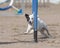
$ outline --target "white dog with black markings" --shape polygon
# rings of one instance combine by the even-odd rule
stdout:
[[[47,35],[51,36],[50,35],[50,32],[49,34],[48,29],[46,23],[38,17],[37,16],[38,20],[38,24],[37,29],[40,33],[41,31],[41,34],[47,37],[49,37]],[[26,20],[27,18],[28,26],[26,32],[24,32],[25,34],[29,33],[33,33],[34,32],[33,28],[34,30],[34,17],[32,13],[32,15],[26,14],[25,13]],[[45,30],[46,32],[48,34],[45,34]]]

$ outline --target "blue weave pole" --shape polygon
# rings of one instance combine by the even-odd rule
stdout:
[[[37,37],[37,20],[38,8],[38,0],[32,0],[32,12],[34,16],[34,38],[35,42],[38,42]]]

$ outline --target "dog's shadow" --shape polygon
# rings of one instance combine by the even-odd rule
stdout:
[[[44,37],[39,35],[38,40],[38,41],[43,42],[56,38],[52,35],[49,37]]]
[[[6,44],[4,45],[9,44],[21,43],[34,43],[34,41],[22,41],[20,40],[16,42],[0,42],[0,45],[3,45]]]
[[[44,37],[40,35],[39,34],[37,40],[38,38],[38,42],[43,42],[47,40],[47,39],[51,39],[53,37],[47,38],[49,37]],[[28,41],[24,40],[14,39],[16,40],[20,43],[34,43],[34,36],[33,39],[31,41],[27,40]],[[33,35],[31,34],[19,34],[15,36],[22,35],[27,35],[25,36],[29,35]]]
[[[0,42],[0,45],[8,44],[12,44],[17,43],[19,42]]]
[[[35,43],[34,40],[28,41],[30,40],[25,41],[25,40],[14,39],[18,41],[14,42],[0,42],[0,45],[9,44],[21,43]],[[50,38],[45,37],[39,37],[38,40],[38,42],[43,42],[48,41],[46,40]]]

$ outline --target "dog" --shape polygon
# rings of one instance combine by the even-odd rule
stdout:
[[[42,35],[44,35],[45,37],[48,37],[48,34],[50,36],[50,34],[48,30],[47,24],[42,20],[39,17],[37,17],[37,22],[38,22],[37,24],[39,24],[37,25],[37,29]],[[34,32],[34,15],[32,14],[33,15],[25,14],[25,17],[26,17],[28,24],[28,26],[26,32],[24,32],[26,35],[27,33],[33,33]],[[45,31],[47,32],[45,33]],[[47,33],[47,34],[46,34]]]

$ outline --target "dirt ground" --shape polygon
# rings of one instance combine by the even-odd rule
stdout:
[[[39,12],[39,17],[47,23],[49,31],[52,36],[52,38],[43,39],[42,40],[41,35],[42,34],[38,33],[38,43],[35,43],[33,38],[33,34],[29,34],[25,35],[24,32],[25,32],[27,28],[27,24],[26,20],[23,13],[23,15],[16,15],[14,11],[11,9],[10,9],[6,11],[0,11],[0,48],[60,48],[60,5],[51,5],[48,7],[43,8],[45,7],[39,7],[39,8],[38,12],[39,10],[38,14]],[[25,13],[31,14],[31,9],[30,8],[26,8],[25,11]]]

